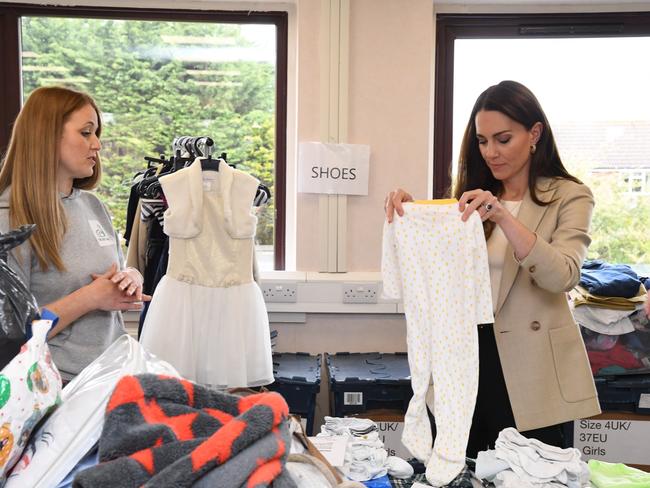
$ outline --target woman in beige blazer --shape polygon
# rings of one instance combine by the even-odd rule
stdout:
[[[495,318],[494,324],[479,324],[479,389],[467,452],[471,458],[478,452],[492,446],[501,429],[514,426],[526,435],[559,447],[564,443],[560,423],[601,413],[583,341],[569,308],[565,293],[578,283],[582,264],[591,240],[588,234],[594,202],[590,190],[564,168],[558,153],[551,129],[539,102],[525,86],[513,81],[504,81],[490,87],[479,96],[473,109],[463,138],[454,193],[459,202],[460,219],[466,220],[476,210],[482,218],[487,241]],[[391,222],[394,211],[403,216],[402,202],[413,200],[412,196],[399,188],[388,195],[386,201],[386,216]]]

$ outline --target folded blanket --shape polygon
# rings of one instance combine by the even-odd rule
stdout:
[[[277,393],[263,393],[240,397],[212,390],[185,380],[157,375],[146,374],[134,376],[124,376],[117,385],[108,403],[103,431],[99,444],[99,464],[76,475],[73,486],[77,488],[100,487],[189,487],[203,479],[213,486],[224,488],[261,488],[271,486],[275,479],[282,480],[284,486],[295,486],[283,470],[288,452],[288,408],[284,399]]]

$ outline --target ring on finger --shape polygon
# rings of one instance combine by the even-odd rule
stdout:
[[[491,203],[483,203],[484,209],[485,207],[486,212],[490,212],[492,210],[493,206]]]

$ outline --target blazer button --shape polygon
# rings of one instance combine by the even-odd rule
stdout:
[[[533,266],[529,267],[528,271],[532,274],[533,273],[536,271],[536,267],[534,264]]]
[[[540,330],[541,326],[541,324],[537,321],[533,321],[530,326],[532,330],[536,331]]]

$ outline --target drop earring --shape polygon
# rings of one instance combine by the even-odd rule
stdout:
[[[537,149],[536,144],[532,144],[530,149],[530,153],[533,154],[535,154],[536,150]]]

